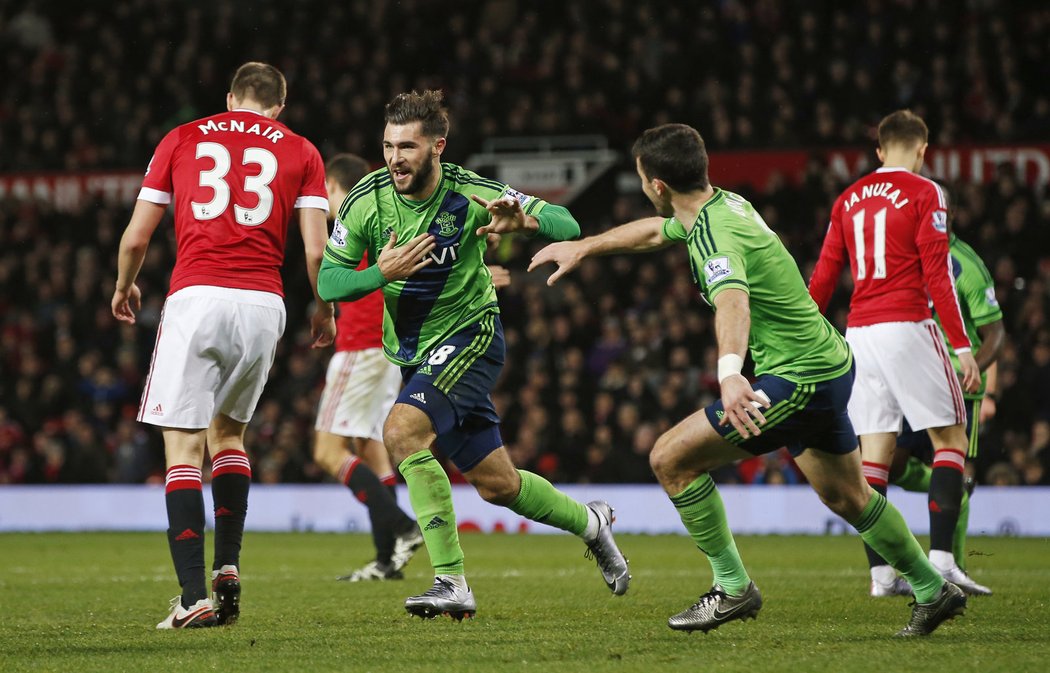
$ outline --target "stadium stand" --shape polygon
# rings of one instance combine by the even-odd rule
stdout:
[[[40,3],[0,0],[6,76],[0,83],[0,173],[144,168],[155,143],[170,126],[208,113],[234,67],[247,57],[272,61],[289,76],[290,100],[282,121],[315,142],[325,156],[350,149],[378,162],[383,103],[395,92],[415,87],[446,88],[454,117],[447,159],[459,162],[490,136],[574,133],[603,133],[622,152],[646,126],[682,120],[702,130],[711,149],[871,147],[873,124],[888,110],[909,105],[929,121],[932,145],[1050,140],[1050,10],[1024,2],[1008,16],[989,2],[869,2],[847,11],[834,2],[722,2],[714,8],[675,2],[652,14],[645,3],[610,0],[581,3],[490,1],[442,2],[257,3],[250,33],[235,1],[161,13],[147,0],[118,0],[66,15]],[[682,250],[588,264],[553,290],[543,286],[544,273],[524,274],[534,243],[514,240],[501,247],[498,260],[514,271],[514,284],[500,293],[509,358],[495,401],[505,419],[504,435],[515,461],[556,481],[653,481],[646,457],[657,434],[716,395],[711,314],[699,303]],[[108,197],[67,213],[40,199],[0,197],[0,483],[141,482],[164,478],[159,436],[133,420],[175,249],[171,237],[156,236],[141,276],[144,304],[138,327],[120,327],[109,313],[117,244],[132,203]],[[957,200],[956,231],[979,251],[995,278],[1009,338],[1000,366],[999,414],[985,430],[977,476],[986,483],[1050,484],[1050,210],[1046,182],[1023,181],[1005,164],[987,184],[953,184]],[[309,460],[309,437],[327,355],[309,350],[305,278],[286,278],[289,323],[266,394],[247,437],[260,482],[321,481],[324,473]],[[780,234],[807,274],[824,235],[829,207],[846,180],[817,166],[797,185],[781,180],[740,188]],[[608,194],[576,211],[586,234],[650,211],[640,194],[620,193],[610,184]],[[791,483],[799,478],[789,461],[776,454],[718,474],[719,481]],[[845,325],[841,298],[833,317]]]

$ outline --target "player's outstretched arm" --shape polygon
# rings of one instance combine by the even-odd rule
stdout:
[[[140,199],[137,201],[129,223],[120,241],[118,256],[118,273],[111,305],[112,313],[117,320],[131,324],[135,324],[135,312],[139,310],[141,305],[141,293],[135,282],[142,266],[151,237],[161,220],[167,206]]]
[[[714,296],[716,337],[719,351],[718,376],[721,388],[721,398],[725,413],[719,425],[730,424],[744,438],[761,434],[760,425],[765,424],[766,420],[760,409],[770,407],[769,399],[756,393],[741,371],[746,353],[750,328],[750,314],[749,295],[742,290],[728,287]]]
[[[553,286],[558,279],[578,266],[585,257],[632,252],[643,252],[660,249],[671,244],[662,234],[663,218],[652,217],[638,220],[616,227],[596,236],[588,237],[581,240],[554,243],[545,247],[536,253],[531,261],[528,271],[550,262],[557,264],[558,268],[547,280],[548,286]]]

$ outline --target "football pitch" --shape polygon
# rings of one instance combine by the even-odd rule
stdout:
[[[892,637],[909,619],[908,598],[869,599],[863,553],[856,537],[740,537],[737,545],[766,601],[757,621],[731,623],[706,635],[672,632],[665,619],[688,605],[710,585],[710,568],[685,536],[618,536],[619,543],[630,560],[634,580],[626,597],[612,597],[577,539],[562,535],[464,535],[468,575],[478,601],[478,617],[458,624],[447,618],[425,621],[405,615],[403,599],[430,586],[431,575],[424,549],[407,567],[405,581],[351,584],[333,578],[368,560],[371,542],[365,535],[247,533],[242,561],[242,616],[235,626],[191,631],[156,631],[154,625],[167,615],[168,599],[178,591],[163,534],[0,534],[0,671],[356,671],[548,671],[748,671],[1018,672],[1047,670],[1050,639],[1050,539],[973,538],[968,565],[976,580],[993,588],[995,596],[971,599],[966,617],[949,622],[928,638],[903,641]]]

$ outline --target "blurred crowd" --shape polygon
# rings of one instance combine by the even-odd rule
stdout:
[[[162,134],[175,125],[216,111],[234,69],[245,60],[267,60],[286,72],[290,89],[284,121],[317,144],[325,156],[341,151],[378,150],[384,102],[412,87],[444,88],[455,120],[448,158],[455,161],[493,135],[597,133],[624,147],[643,129],[667,121],[687,120],[704,131],[713,149],[820,146],[868,143],[871,125],[892,108],[910,106],[930,123],[936,144],[1045,138],[1050,119],[1050,8],[1039,2],[979,0],[874,0],[846,3],[829,0],[731,0],[649,3],[626,0],[457,0],[351,0],[344,2],[260,0],[249,5],[231,0],[173,5],[155,0],[84,1],[73,11],[38,0],[0,0],[3,71],[16,75],[0,79],[0,171],[142,167]]]
[[[492,135],[602,133],[624,151],[638,131],[665,121],[685,121],[699,128],[712,148],[870,146],[872,125],[888,110],[908,105],[928,119],[935,143],[1047,139],[1050,122],[1050,10],[1024,2],[1006,14],[992,2],[811,2],[634,3],[618,0],[564,3],[505,0],[314,3],[257,2],[251,12],[224,0],[171,12],[148,0],[85,3],[78,11],[58,14],[48,2],[0,0],[5,77],[0,82],[0,171],[142,169],[162,134],[178,123],[221,110],[230,72],[247,58],[272,61],[289,77],[290,99],[282,120],[314,141],[325,156],[351,150],[378,162],[383,102],[409,88],[442,87],[452,108],[453,127],[446,159],[459,162]],[[500,294],[508,361],[494,398],[504,420],[503,435],[515,461],[560,482],[653,482],[647,457],[658,434],[717,396],[712,315],[693,287],[684,249],[674,248],[647,256],[595,259],[551,289],[544,272],[524,272],[536,242],[507,240],[494,259],[512,269],[512,285]],[[144,302],[136,327],[119,326],[110,314],[117,245],[133,204],[99,201],[73,213],[58,213],[43,201],[0,200],[0,483],[140,482],[164,479],[160,433],[134,420],[174,256],[170,216],[156,233],[140,278]],[[976,476],[987,484],[1050,484],[1050,198],[1003,167],[990,185],[955,185],[955,230],[983,256],[996,281],[1009,339],[1000,364],[999,414],[984,428]],[[288,326],[266,391],[247,435],[256,480],[267,482],[321,481],[325,475],[309,458],[313,420],[329,352],[309,349],[309,296],[299,241],[292,234],[286,267]],[[844,183],[815,163],[800,186],[781,180],[739,188],[784,240],[807,279],[825,230],[829,208]],[[609,195],[576,210],[586,235],[652,211],[641,195],[609,187]],[[801,478],[786,454],[779,452],[719,471],[722,483],[795,483]],[[844,327],[846,288],[841,289],[830,317]]]

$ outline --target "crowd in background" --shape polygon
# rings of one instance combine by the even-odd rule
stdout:
[[[703,131],[714,149],[867,144],[872,123],[888,110],[909,105],[929,122],[936,145],[970,141],[1045,139],[1050,123],[1050,12],[1045,3],[984,0],[879,0],[845,3],[828,0],[732,0],[650,3],[621,0],[457,0],[352,0],[341,2],[261,0],[250,4],[227,0],[173,7],[155,0],[119,0],[79,3],[76,12],[60,11],[60,5],[29,0],[0,0],[3,70],[14,75],[0,79],[0,171],[142,167],[160,136],[174,125],[215,112],[235,67],[250,59],[272,62],[288,76],[290,91],[284,122],[316,143],[323,154],[379,148],[383,105],[395,94],[414,87],[443,87],[456,123],[449,158],[456,162],[490,136],[597,132],[624,147],[643,129],[667,121],[688,120]]]
[[[262,3],[248,15],[233,1],[169,12],[146,0],[89,4],[78,13],[56,14],[41,3],[0,0],[5,70],[17,75],[0,80],[0,171],[141,169],[163,133],[178,123],[221,110],[230,72],[247,57],[272,61],[289,77],[290,99],[282,120],[315,142],[325,156],[351,150],[378,162],[383,103],[394,93],[415,87],[444,87],[454,120],[446,159],[460,161],[489,136],[601,132],[623,151],[641,129],[667,121],[685,121],[701,129],[712,151],[748,147],[870,146],[872,125],[888,110],[910,105],[931,124],[931,143],[1046,140],[1050,123],[1050,10],[1035,7],[1002,14],[992,2],[871,2],[844,9],[839,3],[743,2],[649,4],[610,0],[576,3],[490,1],[434,2]],[[684,250],[675,247],[649,256],[592,259],[553,288],[545,287],[546,272],[524,273],[537,242],[515,240],[504,243],[495,260],[512,269],[512,285],[499,293],[507,344],[507,365],[494,396],[513,460],[556,481],[653,481],[647,457],[658,434],[718,395],[712,316],[693,286]],[[38,201],[0,200],[0,483],[162,481],[163,457],[159,432],[134,420],[174,256],[170,213],[155,236],[140,277],[144,303],[137,326],[119,326],[110,313],[117,245],[133,204],[101,201],[69,214]],[[998,416],[984,429],[976,475],[989,484],[1049,484],[1050,476],[1050,204],[1046,188],[1021,183],[1007,166],[988,185],[954,184],[956,231],[982,255],[995,279],[1009,337],[1000,364]],[[298,240],[292,235],[286,267],[288,327],[247,439],[257,481],[320,481],[325,477],[308,455],[316,406],[329,353],[308,348],[309,293]],[[826,228],[828,210],[844,183],[815,164],[800,186],[783,180],[739,188],[783,239],[807,278]],[[639,192],[611,193],[577,214],[586,235],[652,211]],[[780,452],[719,471],[722,482],[793,483],[801,478],[786,455]],[[845,326],[845,287],[829,317]]]

